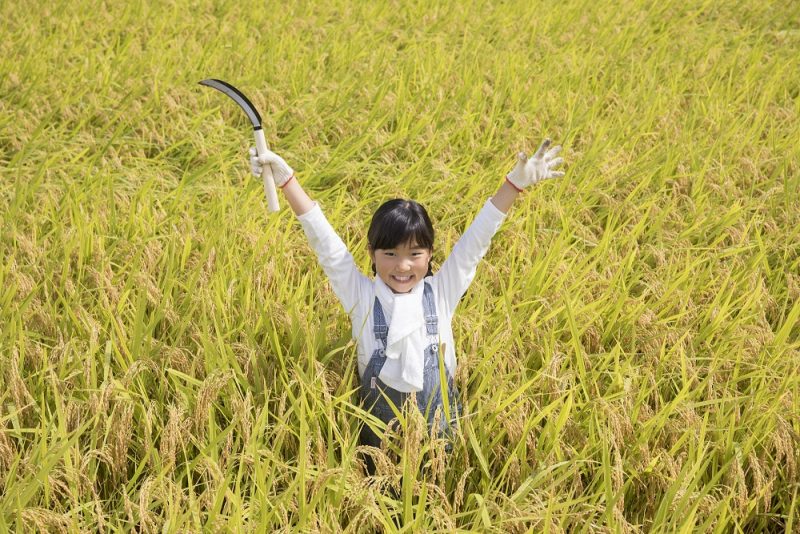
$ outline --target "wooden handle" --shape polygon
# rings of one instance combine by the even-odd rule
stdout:
[[[271,168],[269,164],[262,165],[262,179],[268,206],[268,212],[272,213],[279,211],[279,205],[277,192],[274,181]],[[264,155],[268,149],[263,130],[259,128],[254,131],[257,152],[259,156]]]

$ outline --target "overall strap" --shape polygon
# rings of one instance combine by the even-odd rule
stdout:
[[[389,328],[386,322],[382,307],[377,296],[376,296],[374,301],[373,312],[373,330],[376,341],[380,341],[383,348],[385,349],[387,341]]]
[[[427,334],[432,336],[434,335],[438,335],[438,317],[436,311],[435,301],[431,285],[426,281],[424,286],[423,301],[423,308],[425,319]]]

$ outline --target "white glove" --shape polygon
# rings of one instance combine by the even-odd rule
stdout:
[[[280,188],[288,182],[294,174],[293,169],[279,156],[273,152],[268,150],[266,154],[258,156],[255,146],[249,149],[251,169],[252,173],[258,177],[262,177],[262,164],[269,164],[271,169],[275,185]]]
[[[518,161],[515,167],[506,177],[509,182],[520,191],[540,181],[545,179],[563,176],[564,172],[552,170],[563,162],[563,158],[555,157],[561,151],[561,146],[557,145],[545,152],[551,143],[550,139],[545,139],[540,146],[534,155],[529,159],[523,151],[518,154]]]

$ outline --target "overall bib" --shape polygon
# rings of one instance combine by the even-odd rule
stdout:
[[[457,390],[450,372],[445,369],[450,417],[450,422],[445,418],[439,368],[438,319],[433,291],[429,283],[425,282],[423,297],[423,310],[425,318],[426,331],[429,341],[424,353],[423,390],[416,392],[417,409],[426,417],[429,433],[434,423],[434,419],[437,408],[441,408],[440,424],[437,433],[438,437],[452,437],[451,433],[461,409]],[[411,393],[398,391],[388,386],[380,379],[379,375],[386,360],[385,350],[389,328],[386,322],[381,304],[376,296],[373,311],[374,332],[377,348],[373,353],[361,379],[360,398],[364,408],[388,425],[395,415],[386,398],[400,411]],[[381,447],[381,440],[367,425],[363,423],[360,435],[360,444],[376,447]],[[374,475],[374,465],[370,456],[365,456],[369,473]],[[453,447],[449,442],[446,449],[449,453]]]

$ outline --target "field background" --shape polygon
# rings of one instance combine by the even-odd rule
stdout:
[[[800,3],[790,1],[458,2],[284,2],[246,9],[243,2],[0,2],[0,311],[0,530],[185,532],[190,531],[484,531],[488,532],[799,531],[800,499]],[[366,417],[356,406],[357,369],[348,323],[285,201],[280,214],[267,216],[262,186],[250,178],[246,152],[253,139],[245,116],[229,99],[196,83],[209,76],[231,81],[261,110],[268,141],[292,166],[365,270],[367,225],[378,204],[397,196],[419,199],[431,213],[438,234],[434,264],[438,265],[513,164],[517,150],[533,151],[545,135],[564,146],[567,175],[531,189],[511,209],[454,320],[459,366],[457,380],[467,413],[452,456],[442,465],[441,444],[424,439],[417,418],[408,418],[397,463],[379,457],[380,476],[367,480],[357,459],[357,429]],[[427,449],[433,464],[420,473]]]

